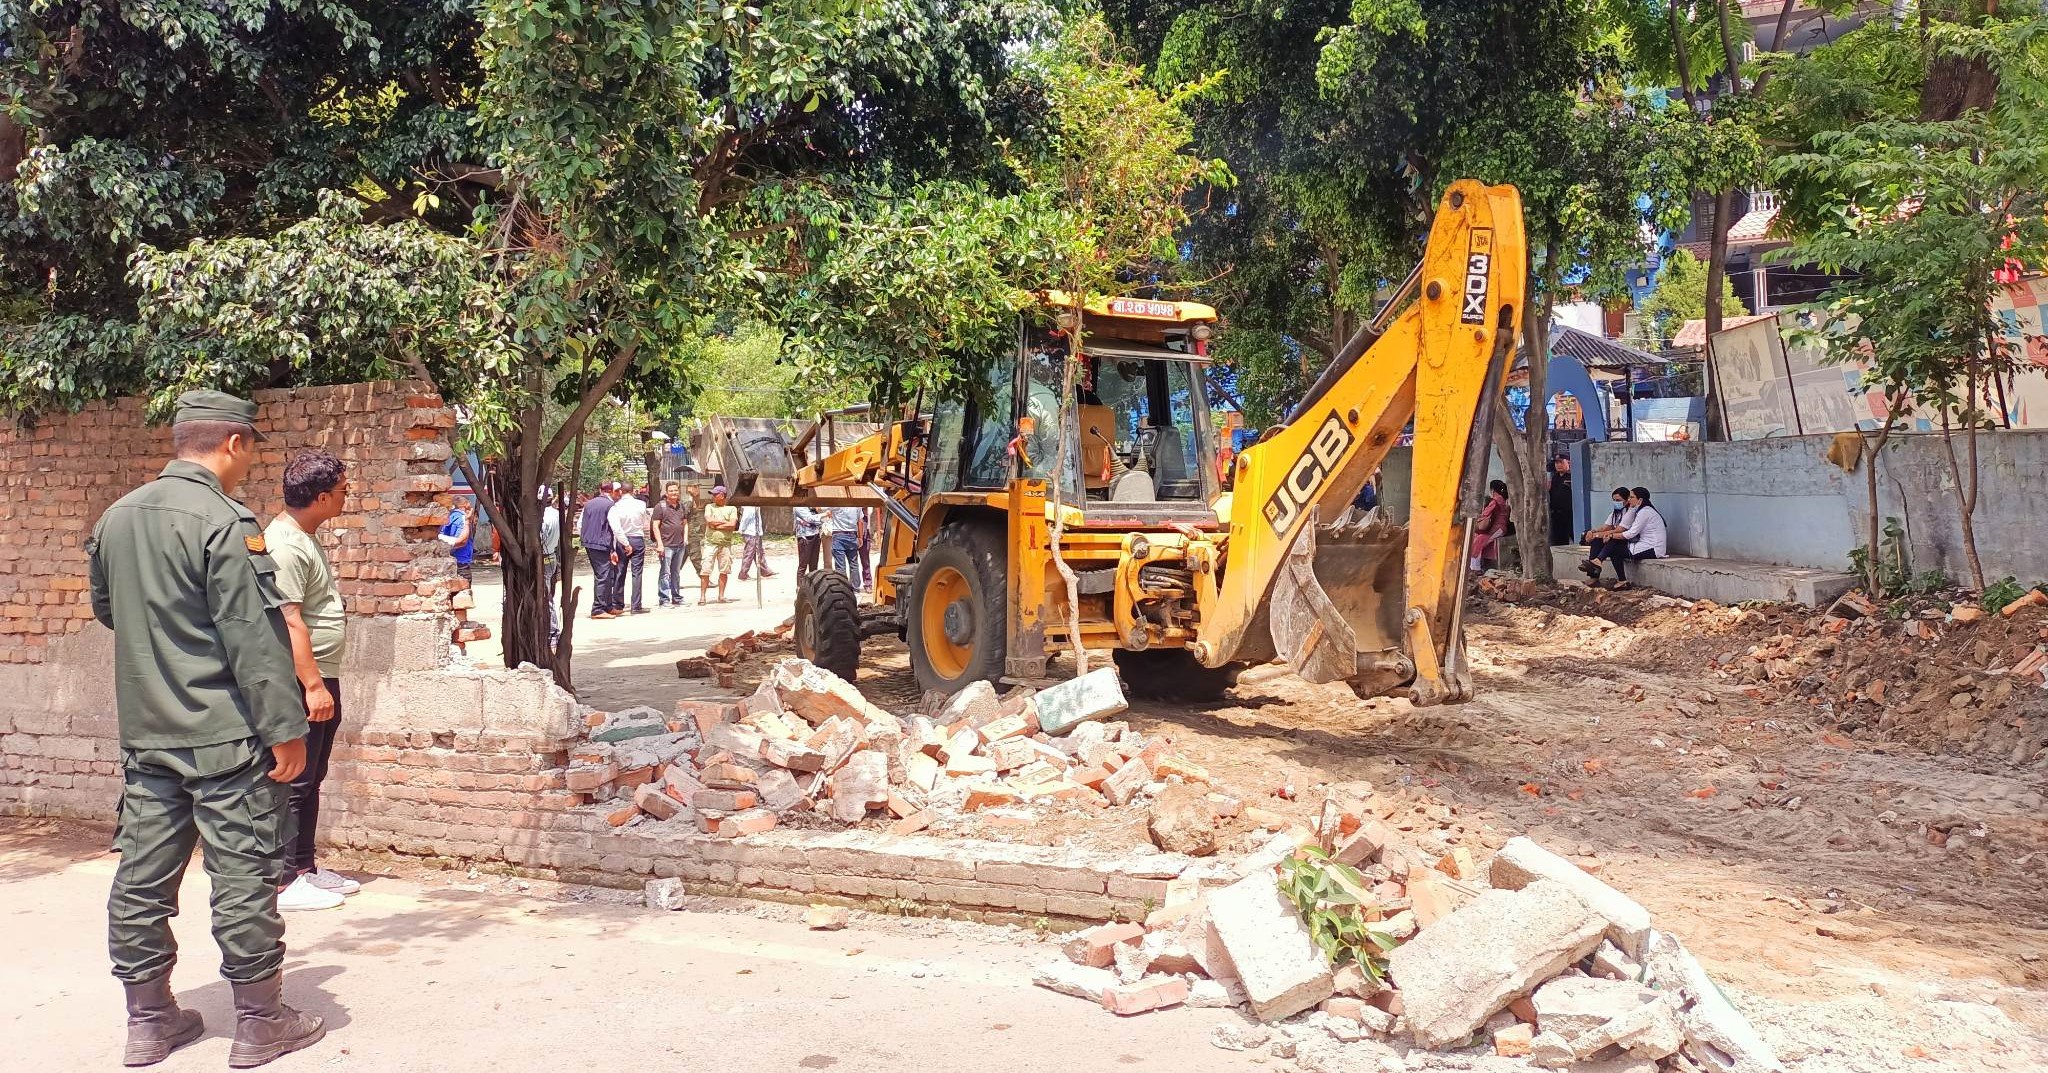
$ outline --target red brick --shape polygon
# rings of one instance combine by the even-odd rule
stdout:
[[[606,821],[611,827],[622,827],[642,812],[637,804],[630,803],[607,814]]]
[[[758,781],[758,777],[753,770],[734,763],[726,762],[718,762],[707,765],[700,776],[702,782],[713,788],[742,789],[753,787]]]
[[[934,816],[928,809],[908,815],[890,826],[890,832],[898,836],[914,834],[929,828],[933,822]]]
[[[1114,950],[1117,945],[1141,940],[1146,930],[1140,923],[1124,922],[1099,925],[1074,934],[1062,944],[1062,953],[1077,963],[1094,967],[1108,967],[1114,963]]]
[[[700,831],[722,837],[731,838],[751,834],[764,833],[776,827],[776,818],[773,812],[756,808],[728,815],[700,814],[699,821]]]
[[[752,790],[737,790],[705,789],[692,794],[691,804],[698,809],[725,812],[734,812],[755,808],[758,804],[758,795]]]
[[[634,803],[642,811],[657,820],[667,820],[679,814],[683,808],[683,804],[657,788],[652,784],[643,784],[636,789],[634,795]]]
[[[1104,1007],[1114,1013],[1125,1016],[1134,1015],[1180,1004],[1186,1000],[1190,989],[1188,982],[1180,977],[1165,977],[1143,980],[1130,984],[1117,984],[1105,989],[1101,1000]]]

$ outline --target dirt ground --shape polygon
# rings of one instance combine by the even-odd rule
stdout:
[[[1968,734],[1926,729],[1951,715],[1944,675],[1989,663],[2040,623],[1988,623],[1982,636],[1947,627],[1923,641],[1890,639],[1899,623],[1867,623],[1868,640],[1827,645],[1812,612],[1773,608],[1699,608],[1648,593],[1612,594],[1567,586],[1520,605],[1477,600],[1468,630],[1479,694],[1471,703],[1420,710],[1399,699],[1358,700],[1343,686],[1313,687],[1274,667],[1253,669],[1223,701],[1205,706],[1137,700],[1125,719],[1142,734],[1159,734],[1254,806],[1305,819],[1328,787],[1398,799],[1426,835],[1490,847],[1523,832],[1567,853],[1643,903],[1730,983],[1798,1070],[1970,1069],[2040,1070],[2048,1061],[2048,754],[2006,745],[2031,733],[2042,702],[2030,692],[1987,701]],[[619,620],[596,629],[578,669],[596,703],[669,705],[706,687],[674,679],[670,662],[737,631],[772,626],[788,614],[791,571],[769,583],[783,598]],[[963,816],[941,833],[1109,848],[1145,842],[1142,817],[1071,813]],[[900,642],[870,640],[858,684],[874,702],[902,713],[921,700]],[[1877,673],[1908,684],[1887,708],[1860,695]],[[743,692],[780,653],[769,648],[741,666]],[[608,649],[604,631],[659,632]]]

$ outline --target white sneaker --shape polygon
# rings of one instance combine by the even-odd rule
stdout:
[[[301,875],[277,895],[277,906],[280,911],[306,911],[331,909],[341,906],[344,901],[343,895],[315,886],[306,875]]]
[[[304,876],[311,884],[321,889],[344,895],[351,895],[361,890],[360,883],[339,873],[321,867]]]

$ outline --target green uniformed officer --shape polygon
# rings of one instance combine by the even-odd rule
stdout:
[[[116,843],[121,855],[109,903],[109,938],[114,974],[125,985],[129,1015],[125,1065],[151,1065],[203,1033],[199,1014],[179,1008],[169,983],[177,951],[169,920],[177,913],[180,883],[196,843],[202,843],[212,890],[213,929],[238,1014],[229,1065],[246,1069],[309,1045],[325,1032],[321,1018],[282,1005],[283,924],[275,903],[289,837],[288,784],[304,765],[307,713],[297,684],[272,563],[254,515],[231,497],[255,460],[255,404],[221,392],[193,391],[179,396],[171,430],[176,457],[154,481],[128,494],[104,512],[88,545],[94,615],[115,633],[116,690],[125,781]]]

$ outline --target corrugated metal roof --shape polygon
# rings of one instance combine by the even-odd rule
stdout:
[[[1667,359],[1570,326],[1554,326],[1551,337],[1551,348],[1553,356],[1569,356],[1588,369],[1614,369],[1661,365],[1666,363]]]

